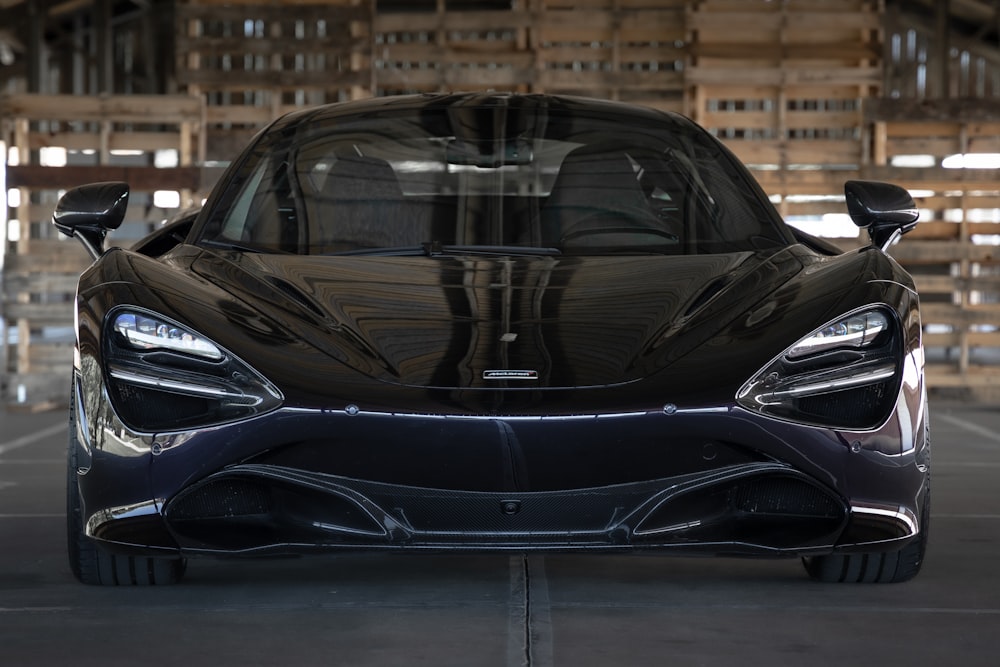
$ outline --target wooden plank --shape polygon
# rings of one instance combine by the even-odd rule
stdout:
[[[201,121],[203,101],[198,97],[185,95],[128,95],[94,96],[30,94],[7,94],[0,97],[0,115],[38,121],[106,122],[110,119],[122,123],[159,123],[177,125],[181,123],[196,123]]]
[[[814,85],[819,84],[842,85],[878,85],[881,81],[881,69],[877,67],[862,66],[856,67],[793,68],[771,67],[721,67],[707,67],[700,64],[687,69],[686,81],[690,85],[724,85],[731,82],[743,85]]]
[[[862,169],[864,178],[893,182],[915,189],[956,191],[961,190],[991,192],[1000,187],[1000,169],[958,169],[894,167],[890,166],[868,165]]]
[[[228,22],[241,25],[249,18],[266,22],[281,22],[293,17],[300,20],[325,21],[330,24],[370,21],[371,9],[365,4],[354,6],[329,2],[306,3],[283,0],[279,3],[258,2],[246,3],[241,2],[207,3],[203,0],[198,0],[198,4],[184,3],[175,3],[174,11],[178,19],[178,25],[183,25],[191,21],[210,21],[216,23]]]
[[[370,45],[368,38],[338,32],[330,36],[302,39],[281,36],[271,38],[263,37],[221,36],[177,37],[177,48],[179,52],[201,55],[207,57],[216,58],[226,55],[237,57],[260,55],[272,55],[276,53],[334,57],[348,55],[355,51],[368,49]]]
[[[1000,332],[964,332],[954,331],[943,333],[923,333],[923,342],[926,347],[955,347],[963,345],[971,347],[990,347],[1000,348]]]
[[[42,340],[31,342],[29,353],[29,367],[33,373],[62,373],[69,379],[72,366],[74,343],[65,341],[53,342]]]
[[[76,166],[48,167],[36,165],[18,165],[7,167],[7,179],[8,187],[20,187],[46,189],[64,189],[87,183],[107,181],[123,181],[129,183],[132,190],[141,191],[196,189],[201,185],[202,167],[181,167],[167,168],[111,166]]]
[[[856,165],[861,157],[861,150],[857,141],[849,139],[837,140],[815,139],[811,140],[723,139],[724,143],[747,165]],[[797,194],[842,194],[844,181],[858,176],[857,171],[837,169],[820,174],[812,174],[801,172],[785,172],[776,175],[773,171],[755,171],[762,183],[779,184],[789,188],[786,192]]]
[[[962,228],[961,224],[956,222],[934,221],[922,220],[912,231],[907,234],[907,240],[953,240],[959,238]],[[926,206],[925,202],[921,200],[920,204]],[[983,231],[982,233],[996,233]]]
[[[992,275],[969,277],[934,275],[922,275],[918,273],[920,267],[916,267],[912,273],[916,285],[919,292],[942,294],[960,292],[978,291],[985,292],[1000,292],[1000,276]]]
[[[72,151],[99,151],[103,146],[112,151],[119,150],[130,150],[151,153],[158,150],[179,149],[181,144],[180,134],[176,132],[153,132],[127,131],[113,132],[104,140],[99,134],[70,130],[55,132],[33,133],[28,136],[29,149],[36,150],[41,148],[60,147]]]
[[[178,82],[185,85],[205,87],[213,90],[234,92],[266,89],[285,90],[308,89],[333,90],[365,85],[369,82],[370,74],[362,71],[341,71],[337,72],[326,70],[310,71],[235,69],[227,70],[184,70],[177,73]]]
[[[71,273],[60,273],[52,272],[36,273],[6,272],[4,276],[4,295],[11,300],[18,294],[24,293],[31,294],[49,294],[64,293],[73,294],[76,290],[79,274],[78,270]],[[81,262],[80,272],[86,267],[86,263]]]
[[[862,31],[879,29],[881,20],[878,12],[826,11],[794,11],[783,12],[773,11],[774,7],[761,6],[762,11],[693,11],[688,14],[688,28],[692,30],[737,34],[804,30],[821,37],[823,33],[835,31]],[[824,31],[816,31],[816,26],[824,26]]]
[[[900,263],[907,264],[936,263],[958,262],[964,260],[982,263],[991,263],[1000,260],[1000,247],[994,246],[980,246],[965,242],[953,241],[922,241],[918,243],[901,243],[893,248],[891,253]]]
[[[928,387],[932,389],[941,388],[960,388],[993,387],[1000,385],[1000,373],[996,368],[988,367],[978,368],[972,367],[965,373],[958,373],[954,366],[934,365],[928,365],[926,369]]]
[[[936,122],[950,125],[972,123],[1000,123],[1000,108],[994,99],[967,98],[955,99],[934,99],[926,98],[916,99],[877,97],[870,97],[863,102],[865,122],[885,121],[891,123],[897,122],[904,126]]]
[[[829,43],[812,41],[800,42],[775,42],[771,37],[757,42],[717,41],[693,44],[687,49],[690,55],[697,58],[772,60],[800,59],[805,60],[854,60],[875,59],[880,56],[880,45],[865,41],[840,41]]]
[[[279,115],[291,110],[282,108],[275,112],[271,107],[251,106],[236,104],[229,104],[222,106],[207,106],[206,111],[206,121],[207,125],[231,124],[261,126],[269,122]]]
[[[485,65],[495,65],[504,67],[525,68],[533,67],[535,59],[531,53],[502,50],[483,40],[476,48],[460,48],[452,46],[441,46],[434,44],[395,44],[380,48],[380,57],[383,61],[397,63],[434,63],[436,68],[448,68],[447,63],[460,63],[464,66]],[[513,49],[516,45],[510,44],[501,45]]]
[[[654,90],[682,90],[684,85],[683,73],[677,72],[621,72],[597,71],[546,70],[537,73],[535,81],[546,90],[589,89],[596,91],[619,88]]]
[[[27,274],[32,272],[63,273],[79,273],[91,263],[90,257],[80,243],[65,237],[60,238],[38,239],[32,239],[30,254],[16,253],[5,256],[4,272],[5,276],[21,273]]]
[[[4,308],[6,317],[10,320],[29,320],[33,326],[48,325],[65,325],[73,323],[73,302],[57,303],[22,303],[14,301],[6,303]]]
[[[973,325],[1000,325],[1000,306],[993,304],[981,306],[970,306],[964,307],[952,304],[934,303],[922,303],[921,308],[921,319],[924,324],[949,324],[963,328],[967,328]]]

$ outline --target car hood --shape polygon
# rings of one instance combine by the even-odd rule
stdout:
[[[382,382],[413,387],[451,389],[543,388],[550,389],[609,387],[632,383],[654,374],[694,351],[803,268],[794,253],[787,249],[771,252],[680,256],[554,257],[489,256],[401,257],[324,257],[204,252],[191,268],[235,296],[281,330],[361,373]]]

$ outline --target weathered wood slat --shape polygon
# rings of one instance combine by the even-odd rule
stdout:
[[[836,140],[824,139],[801,140],[741,139],[730,139],[725,142],[741,160],[749,164],[784,165],[854,165],[861,158],[862,152],[856,140],[847,139]],[[755,172],[760,180],[769,184],[764,188],[774,187],[776,193],[797,194],[830,194],[842,193],[843,180],[857,177],[858,171],[847,173],[842,168],[819,173],[799,172],[784,172],[777,174],[770,171]]]
[[[31,250],[30,254],[8,254],[5,259],[4,274],[7,279],[17,274],[44,273],[79,273],[91,263],[91,259],[80,243],[71,239],[49,238],[51,239],[33,239],[30,246]]]
[[[762,32],[799,31],[815,37],[816,41],[821,41],[835,31],[853,31],[876,30],[880,28],[880,15],[873,11],[775,11],[775,7],[762,3],[758,3],[759,11],[736,11],[729,9],[725,11],[697,11],[689,12],[687,22],[689,29],[709,32],[716,31],[722,34],[731,34],[735,31],[749,35]],[[817,26],[823,26],[823,31],[816,31]],[[750,3],[743,3],[743,8],[747,7]]]
[[[72,302],[58,303],[22,303],[16,302],[8,302],[5,306],[5,316],[10,320],[17,320],[21,319],[28,320],[35,326],[44,325],[54,326],[59,325],[65,326],[73,322],[73,306]]]
[[[201,36],[197,37],[177,36],[177,48],[181,52],[209,57],[218,57],[226,55],[273,55],[277,53],[293,55],[308,54],[332,57],[343,56],[368,47],[368,38],[353,36],[339,32],[334,35],[304,39],[292,39],[287,36],[259,37],[250,38],[235,36]],[[290,49],[290,43],[298,48]]]
[[[865,121],[870,122],[887,122],[898,121],[900,126],[910,127],[938,122],[947,125],[954,126],[958,124],[977,122],[1000,123],[1000,108],[994,99],[971,98],[909,99],[896,99],[885,97],[875,97],[864,100]]]
[[[914,272],[914,278],[918,291],[922,293],[951,294],[961,292],[983,291],[1000,293],[1000,275],[987,275],[971,277],[959,276],[925,275],[918,273],[919,267]]]
[[[935,364],[927,366],[927,381],[929,386],[933,388],[972,388],[1000,386],[1000,375],[994,367],[970,367],[966,373],[959,373],[954,366]]]
[[[212,90],[229,91],[247,91],[264,89],[287,90],[320,89],[327,90],[367,84],[371,78],[367,72],[318,70],[314,71],[238,69],[226,70],[186,70],[178,75],[178,80],[185,85],[194,86],[209,86]]]
[[[1000,260],[1000,246],[982,246],[960,241],[922,241],[913,243],[902,242],[893,248],[892,254],[898,261],[908,264],[934,263],[968,261],[986,263]]]
[[[315,22],[321,20],[330,23],[346,23],[354,21],[367,21],[370,17],[370,8],[364,5],[353,6],[346,4],[339,5],[334,2],[321,2],[311,3],[282,1],[282,3],[252,2],[235,2],[215,3],[199,0],[198,4],[176,3],[175,10],[180,25],[191,21],[208,20],[218,22],[231,22],[241,25],[250,16],[258,20],[269,22],[296,20]],[[294,13],[292,8],[285,5],[294,5]]]
[[[197,96],[139,95],[90,96],[30,94],[7,94],[0,97],[0,115],[38,121],[106,122],[112,120],[118,123],[159,123],[176,125],[187,122],[194,123],[201,122],[203,101]]]
[[[202,167],[181,167],[169,168],[114,166],[107,165],[50,167],[35,165],[19,165],[7,167],[7,183],[9,187],[18,187],[48,189],[61,189],[92,182],[111,181],[124,181],[129,183],[132,189],[145,191],[164,190],[198,189],[202,182]]]
[[[865,41],[853,41],[849,40],[827,43],[813,41],[795,42],[775,42],[769,38],[760,42],[727,42],[723,41],[693,44],[689,49],[690,55],[700,58],[747,59],[756,61],[763,60],[851,60],[874,59],[880,56],[879,45]]]
[[[973,347],[981,347],[1000,348],[1000,332],[958,332],[936,333],[924,333],[923,340],[925,345],[931,347],[956,347],[964,344]]]
[[[817,68],[802,66],[796,68],[786,67],[756,67],[748,64],[743,67],[709,67],[698,65],[688,69],[686,79],[690,85],[726,85],[730,83],[745,85],[791,86],[824,84],[835,85],[877,85],[881,82],[882,74],[880,68],[864,66],[854,67],[837,66]]]
[[[964,327],[980,324],[994,325],[1000,322],[1000,305],[995,304],[975,306],[961,306],[952,304],[932,303],[924,303],[921,307],[922,321],[926,324],[936,323]]]
[[[148,154],[158,150],[180,149],[178,133],[174,132],[149,132],[122,130],[112,132],[105,140],[99,135],[66,129],[65,131],[38,133],[31,134],[28,138],[28,144],[31,150],[56,146],[72,151],[99,151],[103,149],[111,151],[140,151]]]
[[[17,272],[6,276],[4,282],[4,294],[6,298],[13,299],[16,295],[24,293],[33,294],[71,294],[75,292],[79,273],[63,273],[49,272],[38,274],[34,273],[28,274]]]

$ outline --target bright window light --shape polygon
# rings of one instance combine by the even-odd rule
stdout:
[[[67,153],[65,148],[59,147],[44,147],[39,150],[39,165],[49,167],[59,167],[66,166],[67,162]]]
[[[914,168],[927,168],[936,166],[936,161],[934,155],[898,155],[891,158],[891,166],[895,167]]]
[[[180,204],[180,193],[176,191],[165,191],[161,190],[154,192],[153,197],[154,206],[166,209],[179,208]]]
[[[1000,168],[1000,153],[967,153],[965,154],[956,154],[946,157],[942,162],[943,168],[956,169],[995,169]]]
[[[171,168],[179,166],[179,160],[178,151],[174,149],[167,149],[165,150],[157,150],[154,155],[154,165],[158,168]]]
[[[19,188],[12,188],[7,191],[7,203],[10,208],[16,208],[20,206],[21,200],[21,193]]]

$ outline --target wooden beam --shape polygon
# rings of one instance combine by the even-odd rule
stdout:
[[[895,98],[868,98],[863,101],[863,111],[865,122],[898,122],[910,124],[928,122],[944,122],[956,124],[979,122],[1000,122],[1000,107],[995,98],[911,99]]]
[[[202,186],[203,171],[202,167],[182,167],[170,168],[103,166],[74,166],[50,167],[35,165],[20,165],[7,167],[7,187],[18,187],[42,189],[66,189],[87,183],[109,181],[123,181],[128,183],[133,191],[178,190],[186,189],[197,190]]]

